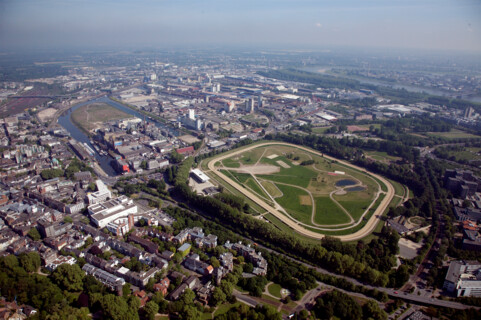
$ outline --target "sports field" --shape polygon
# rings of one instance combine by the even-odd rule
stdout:
[[[320,154],[310,149],[284,143],[271,142],[242,148],[236,151],[216,157],[209,161],[207,174],[220,177],[223,181],[266,210],[263,217],[268,219],[271,213],[284,222],[289,221],[298,228],[309,232],[311,237],[314,232],[319,236],[325,233],[348,234],[353,233],[353,227],[357,230],[370,219],[376,208],[374,206],[380,195],[393,192],[393,186],[383,178],[344,162]],[[392,200],[392,194],[388,201]]]

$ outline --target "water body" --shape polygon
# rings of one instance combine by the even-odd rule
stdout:
[[[350,192],[361,191],[365,190],[365,187],[359,186],[354,187],[346,188],[345,191]]]
[[[357,184],[357,181],[352,180],[348,179],[345,179],[337,181],[335,185],[338,187],[343,187]]]
[[[87,101],[74,106],[62,114],[58,119],[58,123],[70,133],[71,137],[80,142],[88,144],[93,149],[93,147],[88,136],[81,130],[75,126],[71,120],[71,116],[72,112],[83,106],[95,103],[105,103],[126,113],[142,119],[146,116],[138,112],[112,100],[107,97],[102,97],[100,98]],[[113,160],[111,156],[101,156],[94,150],[95,154],[94,155],[100,166],[109,176],[114,176],[118,174],[109,163]],[[149,121],[154,123],[158,127],[165,131],[168,135],[176,136],[180,135],[178,131],[167,127],[163,124],[153,120],[149,119]]]

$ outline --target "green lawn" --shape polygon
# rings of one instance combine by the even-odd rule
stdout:
[[[251,175],[246,173],[241,173],[234,171],[226,170],[222,170],[220,171],[228,177],[241,184],[242,184],[246,183],[248,179],[251,179]]]
[[[279,172],[274,174],[266,175],[256,175],[260,178],[267,180],[300,186],[306,188],[307,188],[311,179],[317,177],[317,172],[316,172],[309,168],[304,166],[297,166],[293,165],[290,169],[281,168]],[[281,160],[287,163],[285,160]]]
[[[282,192],[277,188],[275,184],[269,181],[261,181],[262,186],[263,186],[268,193],[274,198],[276,198],[282,196]]]
[[[239,161],[234,160],[230,158],[227,158],[223,160],[222,163],[225,167],[232,168],[239,168],[240,166],[240,165]]]
[[[281,298],[281,292],[280,292],[282,288],[279,284],[273,283],[271,283],[268,287],[268,292],[272,295],[278,298]]]
[[[426,134],[429,136],[437,137],[441,137],[449,139],[466,138],[480,138],[481,140],[481,136],[471,134],[467,132],[461,130],[455,129],[450,130],[452,131],[446,132],[427,132]]]
[[[333,225],[338,224],[349,223],[350,221],[349,217],[345,213],[340,207],[336,204],[327,196],[325,197],[318,197],[314,198],[316,205],[316,212],[314,220],[317,224],[326,225]]]
[[[342,201],[337,201],[350,213],[354,220],[358,220],[369,206],[370,205],[372,201],[370,200],[360,200]]]
[[[381,161],[393,161],[402,160],[400,159],[402,158],[389,155],[385,152],[375,151],[371,152],[367,152],[366,155],[376,160]]]
[[[216,311],[214,313],[214,317],[217,316],[227,313],[230,309],[238,306],[242,303],[239,302],[237,302],[233,304],[227,303],[223,304],[217,307]]]
[[[245,165],[252,165],[256,163],[262,155],[263,154],[265,149],[264,147],[259,147],[261,148],[256,148],[251,150],[244,153],[240,156],[240,162]]]
[[[301,205],[300,200],[300,196],[304,196],[309,197],[308,193],[301,189],[294,187],[284,185],[280,184],[276,184],[283,194],[283,196],[276,199],[277,202],[295,219],[302,222],[306,223],[310,223],[310,220],[312,212],[312,205]]]
[[[245,185],[251,189],[253,191],[263,198],[269,203],[271,204],[271,202],[269,197],[263,190],[259,185],[253,178],[249,178],[246,182]]]
[[[312,128],[312,132],[315,133],[320,134],[324,134],[327,130],[331,128],[331,126],[327,126],[329,127],[316,127]]]

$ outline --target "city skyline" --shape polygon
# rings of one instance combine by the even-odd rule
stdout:
[[[50,0],[30,1],[6,1],[0,2],[0,52],[22,49],[100,48],[189,47],[229,46],[326,49],[336,47],[392,48],[446,50],[481,53],[481,3],[474,1],[429,0],[417,1],[338,1],[245,1],[241,2],[227,1],[184,1],[180,2],[144,0],[140,1],[60,1]]]

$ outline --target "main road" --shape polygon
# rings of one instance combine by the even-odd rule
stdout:
[[[344,161],[328,156],[309,148],[283,142],[266,142],[264,143],[256,144],[241,148],[238,150],[221,155],[209,161],[208,166],[209,170],[240,192],[245,196],[273,215],[294,230],[299,233],[305,236],[316,239],[322,239],[324,235],[305,228],[297,221],[280,212],[269,205],[255,194],[240,185],[225,175],[215,167],[215,164],[225,159],[245,152],[255,148],[272,145],[281,145],[293,147],[306,151],[337,162],[349,167],[367,174],[377,179],[386,185],[388,189],[385,196],[368,221],[361,229],[351,234],[346,235],[334,236],[343,241],[354,241],[363,238],[371,233],[375,229],[377,224],[381,221],[381,217],[383,213],[388,207],[394,195],[394,188],[391,183],[381,176],[367,171],[365,169]],[[362,222],[362,217],[353,227]]]

